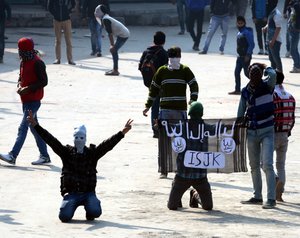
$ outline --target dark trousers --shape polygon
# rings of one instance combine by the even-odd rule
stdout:
[[[242,68],[244,72],[244,74],[248,79],[249,77],[249,75],[248,68],[250,64],[251,60],[251,58],[248,59],[250,60],[245,62],[245,57],[243,57],[239,56],[238,58],[237,56],[235,71],[234,70],[235,78],[235,91],[240,92],[241,90],[241,77],[240,75]]]
[[[5,41],[4,37],[5,27],[5,23],[4,21],[0,21],[0,59],[2,59],[4,54]]]
[[[192,38],[194,42],[194,46],[199,47],[200,42],[202,34],[203,21],[204,15],[204,10],[190,10],[188,16],[188,29]],[[194,30],[195,20],[197,28],[196,35]]]
[[[255,27],[257,35],[257,41],[259,48],[263,50],[265,45],[265,49],[266,51],[268,50],[267,46],[266,33],[264,33],[263,34],[262,29],[267,23],[268,22],[262,19],[257,19],[255,25]]]
[[[183,195],[191,186],[196,190],[199,195],[201,202],[200,200],[203,209],[207,210],[211,210],[213,207],[213,203],[211,189],[210,185],[208,182],[207,178],[199,179],[186,179],[182,178],[177,175],[176,175],[174,179],[170,194],[169,196],[168,207],[171,210],[177,210],[178,206],[180,203]]]

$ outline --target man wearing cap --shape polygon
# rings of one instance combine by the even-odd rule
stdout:
[[[160,93],[160,106],[159,119],[187,119],[187,102],[186,89],[188,84],[190,91],[189,104],[194,101],[197,101],[198,97],[198,85],[195,77],[193,73],[188,66],[184,65],[180,63],[181,57],[181,49],[178,47],[173,47],[168,49],[168,53],[169,61],[168,65],[161,66],[157,71],[153,77],[151,85],[149,89],[149,93],[148,98],[143,111],[143,115],[147,117],[147,113],[152,106],[155,99]],[[168,160],[167,158],[159,157],[159,169],[161,173],[160,178],[166,178],[169,169],[170,171]],[[162,151],[165,149],[160,140],[163,138],[159,138],[159,150]]]
[[[193,208],[197,208],[200,203],[204,210],[212,210],[213,206],[213,202],[212,197],[211,188],[207,178],[207,169],[197,168],[191,168],[185,167],[184,162],[184,153],[179,153],[177,157],[177,169],[176,174],[174,179],[169,197],[168,206],[169,210],[177,210],[179,204],[181,204],[181,199],[185,191],[192,186],[193,188],[190,192],[190,200],[189,205]],[[193,133],[197,134],[199,128],[199,124],[204,123],[202,118],[203,114],[203,105],[199,102],[192,102],[189,111],[190,120],[188,122],[189,128]],[[191,140],[190,144],[188,149],[198,151],[207,151],[207,142],[201,142],[198,140]]]
[[[26,138],[29,127],[34,137],[40,153],[39,160],[32,162],[33,165],[37,165],[49,163],[51,162],[47,150],[46,144],[40,137],[36,132],[28,123],[26,119],[28,115],[28,111],[31,110],[35,119],[37,120],[37,113],[40,107],[44,92],[43,88],[47,85],[48,81],[46,70],[46,67],[43,61],[37,56],[37,52],[34,48],[34,43],[32,39],[24,37],[18,41],[19,55],[21,60],[20,65],[20,71],[18,83],[17,88],[17,92],[20,96],[22,102],[23,116],[22,120],[19,127],[18,132],[17,138],[13,147],[11,151],[7,154],[0,154],[0,159],[10,164],[14,165],[24,143]]]
[[[76,210],[80,206],[84,206],[87,220],[93,220],[102,214],[101,202],[96,196],[95,191],[97,180],[97,162],[102,157],[124,138],[125,134],[131,129],[131,124],[133,120],[129,119],[126,123],[123,129],[98,145],[90,144],[89,148],[86,145],[86,129],[84,124],[74,128],[74,146],[68,145],[63,145],[57,139],[41,126],[37,122],[30,111],[27,119],[28,121],[34,129],[53,150],[61,159],[63,164],[61,178],[61,195],[64,197],[60,208],[59,219],[63,222],[67,222],[71,220]]]
[[[237,116],[239,118],[245,118],[247,129],[247,141],[248,153],[254,192],[254,196],[248,200],[240,202],[243,204],[261,205],[263,201],[262,189],[261,166],[265,173],[267,186],[267,201],[262,207],[265,209],[270,209],[276,207],[275,186],[275,174],[273,166],[274,136],[274,114],[273,93],[276,81],[276,73],[274,69],[263,64],[255,63],[249,66],[249,74],[250,82],[242,89]],[[267,76],[267,79],[262,79],[263,75]]]

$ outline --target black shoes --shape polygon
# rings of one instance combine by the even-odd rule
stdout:
[[[73,61],[71,60],[67,62],[69,63],[68,64],[72,65],[76,65],[77,64]]]
[[[228,93],[230,95],[240,95],[242,93],[239,91],[233,91]]]
[[[251,199],[245,201],[241,201],[242,204],[247,204],[258,205],[262,205],[263,201],[262,199],[253,198],[249,198]]]
[[[272,199],[268,199],[266,203],[261,207],[264,209],[271,209],[275,208],[276,204],[276,201]]]

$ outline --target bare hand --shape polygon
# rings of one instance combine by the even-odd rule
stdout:
[[[133,121],[132,119],[128,119],[128,120],[125,125],[122,131],[122,133],[125,135],[130,129],[131,131],[132,125],[131,125]]]
[[[33,125],[33,127],[37,125],[37,121],[34,119],[33,114],[31,110],[30,111],[29,109],[28,114],[27,118],[26,118],[29,124],[31,124],[32,127]]]
[[[114,46],[111,46],[110,48],[110,52],[113,53],[114,53],[115,49]]]
[[[143,114],[146,118],[148,116],[147,113],[149,110],[149,108],[145,108],[143,111]]]

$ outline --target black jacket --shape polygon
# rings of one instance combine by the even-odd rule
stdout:
[[[157,52],[158,60],[156,61],[154,66],[155,66],[156,70],[157,69],[161,66],[168,64],[168,56],[167,52],[162,46],[158,45],[152,45],[154,46],[149,46],[143,53],[140,59],[139,65],[138,68],[140,70],[146,56],[149,52]]]
[[[41,137],[53,150],[61,159],[63,164],[61,178],[61,192],[62,196],[67,193],[76,192],[94,192],[96,187],[97,179],[96,175],[97,171],[96,169],[98,160],[114,147],[124,136],[121,131],[99,144],[98,146],[91,144],[90,147],[85,147],[83,154],[76,153],[76,147],[69,145],[64,146],[54,137],[46,130],[41,127],[40,125],[36,125],[34,128]]]
[[[70,19],[70,14],[75,7],[75,0],[49,0],[48,5],[48,9],[49,11],[53,16],[56,21],[65,21]]]

